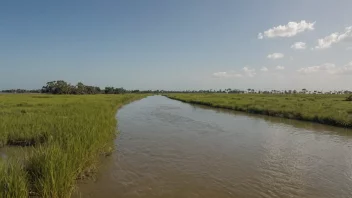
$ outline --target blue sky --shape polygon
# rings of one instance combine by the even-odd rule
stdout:
[[[352,11],[352,1],[348,0],[331,1],[317,0],[299,0],[293,1],[271,0],[266,1],[250,0],[245,1],[223,0],[190,0],[166,1],[162,0],[136,1],[92,1],[88,0],[70,1],[65,0],[59,1],[13,1],[0,1],[0,89],[19,88],[39,88],[48,81],[62,79],[74,84],[80,81],[87,84],[103,87],[107,86],[124,87],[130,89],[214,89],[222,88],[289,89],[352,89]],[[263,38],[257,38],[260,32]]]

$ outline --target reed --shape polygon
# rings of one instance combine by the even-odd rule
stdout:
[[[168,94],[167,97],[189,103],[205,105],[213,107],[231,109],[233,110],[266,115],[314,122],[341,127],[352,128],[352,105],[350,101],[346,101],[346,95],[320,94],[318,95],[310,94],[233,94]]]
[[[115,117],[118,108],[127,103],[144,97],[147,95],[139,94],[104,95],[86,95],[82,96],[70,95],[38,95],[25,94],[21,95],[0,95],[0,141],[2,146],[29,146],[33,148],[18,164],[16,155],[10,156],[10,160],[2,162],[0,170],[0,190],[5,193],[2,197],[28,197],[29,194],[34,196],[55,198],[70,197],[75,188],[76,179],[87,177],[95,171],[100,156],[112,151],[113,147],[112,142],[116,135],[116,127],[117,121]],[[12,181],[22,181],[16,184]]]

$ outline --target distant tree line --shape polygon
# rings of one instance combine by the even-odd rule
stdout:
[[[346,90],[325,91],[325,92],[316,90],[312,91],[306,89],[298,90],[264,90],[266,91],[260,90],[255,90],[250,88],[245,90],[226,88],[228,89],[222,89],[214,90],[216,89],[202,90],[194,90],[174,91],[169,91],[161,90],[162,93],[218,93],[239,94],[352,94],[352,91]]]
[[[42,93],[57,94],[73,94],[77,95],[82,94],[114,94],[135,93],[151,93],[147,91],[133,90],[127,90],[121,87],[120,88],[110,87],[104,87],[106,88],[102,89],[99,87],[95,86],[91,86],[85,85],[81,82],[80,82],[75,85],[73,85],[62,80],[56,80],[58,81],[53,81],[47,82],[45,86],[43,86],[40,92]]]
[[[4,90],[0,91],[0,92],[5,93],[41,93],[41,89],[28,90],[24,89],[7,89],[9,90]]]
[[[45,86],[42,87],[41,91],[42,93],[59,94],[96,94],[101,93],[101,89],[99,87],[91,86],[84,85],[84,84],[80,82],[75,85],[73,85],[62,80],[57,80],[59,81],[53,81],[47,82]]]
[[[110,87],[106,87],[102,89],[96,86],[92,86],[84,85],[81,81],[75,85],[73,85],[62,80],[58,80],[54,81],[47,82],[45,86],[40,89],[31,90],[19,89],[4,90],[0,92],[7,93],[37,93],[60,94],[113,94],[136,93],[154,93],[158,94],[169,93],[216,93],[239,94],[352,94],[352,91],[347,90],[333,91],[329,91],[325,92],[316,90],[312,91],[306,89],[296,90],[269,90],[271,91],[256,90],[249,88],[244,90],[227,88],[228,89],[222,89],[214,90],[216,89],[200,90],[184,90],[180,91],[176,90],[127,90],[121,87],[120,88]]]

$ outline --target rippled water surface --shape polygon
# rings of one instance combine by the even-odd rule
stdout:
[[[303,122],[264,116],[255,116],[247,114],[186,104],[160,96],[152,96],[125,106],[118,112],[119,127],[120,133],[115,141],[117,150],[109,157],[104,159],[95,180],[80,184],[78,190],[81,197],[143,197],[147,198],[164,197],[196,198],[201,197],[219,198],[236,197],[352,197],[352,131],[344,129]]]

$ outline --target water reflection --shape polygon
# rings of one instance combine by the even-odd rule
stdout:
[[[257,114],[253,114],[242,112],[227,109],[215,108],[203,105],[193,104],[189,104],[187,105],[191,105],[194,110],[201,109],[205,109],[209,110],[214,111],[217,113],[221,113],[239,116],[246,116],[251,118],[254,119],[264,120],[268,122],[268,124],[276,125],[277,124],[284,125],[288,125],[292,127],[308,130],[324,132],[329,132],[338,133],[338,135],[343,135],[350,136],[352,137],[351,129],[344,128],[331,126],[322,124],[296,120],[284,118],[275,117],[264,115]]]
[[[231,197],[351,197],[352,187],[351,173],[352,149],[351,130],[332,127],[311,123],[265,116],[252,115],[226,110],[209,108],[197,105],[191,105],[158,96],[154,96],[133,103],[122,108],[118,114],[120,134],[116,141],[117,151],[109,158],[105,159],[95,181],[86,181],[78,187],[82,197]]]

